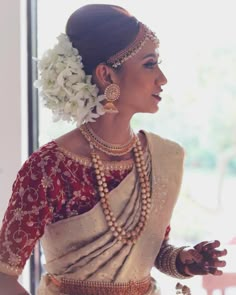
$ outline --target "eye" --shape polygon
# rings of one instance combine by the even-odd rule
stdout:
[[[145,67],[149,69],[152,69],[158,66],[162,61],[163,60],[159,60],[155,61],[149,61],[143,65],[145,66]]]

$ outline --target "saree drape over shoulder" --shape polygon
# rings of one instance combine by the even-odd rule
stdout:
[[[50,274],[58,281],[68,280],[110,283],[116,285],[142,281],[150,277],[150,273],[164,237],[166,228],[170,222],[173,209],[175,205],[181,184],[184,153],[182,147],[175,143],[153,134],[145,132],[149,149],[146,155],[146,160],[151,186],[152,203],[150,215],[146,225],[136,244],[126,245],[115,241],[108,227],[99,201],[91,210],[81,215],[72,217],[46,226],[41,242],[46,260],[45,269]],[[127,230],[134,228],[139,218],[141,209],[140,188],[135,167],[131,171],[118,186],[109,193],[109,202],[119,224]],[[64,294],[60,288],[45,275],[42,279],[37,294]],[[150,288],[142,294],[160,294],[156,282],[151,280]],[[136,294],[131,292],[126,294]],[[78,292],[73,294],[82,294]]]

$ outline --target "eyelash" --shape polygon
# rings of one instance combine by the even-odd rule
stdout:
[[[162,63],[162,60],[155,62],[147,62],[144,66],[148,68],[153,68],[158,65]]]

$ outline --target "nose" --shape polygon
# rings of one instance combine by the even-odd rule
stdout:
[[[159,69],[158,76],[157,74],[156,82],[157,84],[162,86],[166,84],[167,84],[167,79],[163,72]]]

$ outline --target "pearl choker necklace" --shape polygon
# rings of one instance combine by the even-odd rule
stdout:
[[[97,149],[109,155],[116,156],[121,156],[126,154],[130,152],[134,147],[136,143],[136,137],[133,132],[132,135],[129,141],[125,144],[119,145],[121,144],[111,144],[105,141],[94,133],[94,132],[88,124],[84,124],[79,128],[81,132],[90,144],[91,146],[91,144]]]

